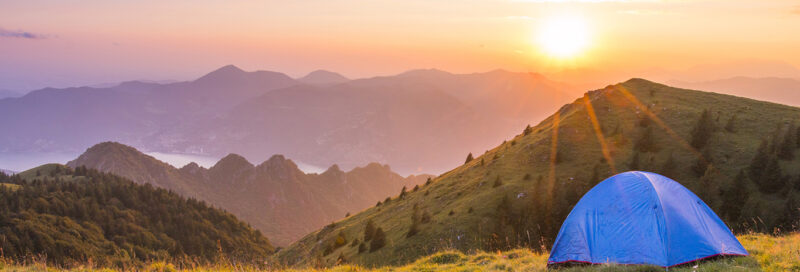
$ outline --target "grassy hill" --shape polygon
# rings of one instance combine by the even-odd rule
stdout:
[[[193,199],[185,199],[172,192],[149,185],[138,185],[124,178],[80,167],[74,170],[63,165],[47,164],[14,176],[0,175],[0,226],[0,260],[17,263],[28,263],[43,260],[52,265],[67,267],[89,265],[133,269],[147,262],[158,260],[166,260],[177,263],[200,264],[214,263],[224,259],[242,263],[261,264],[275,251],[269,241],[259,232],[230,214]]]
[[[308,235],[277,254],[281,262],[290,265],[331,266],[341,259],[368,267],[406,264],[420,257],[447,249],[466,251],[479,249],[494,251],[525,247],[543,251],[550,246],[563,220],[580,197],[594,185],[613,174],[629,170],[643,170],[661,173],[683,184],[700,196],[736,231],[751,230],[766,232],[793,228],[797,219],[800,160],[785,153],[799,153],[796,122],[800,117],[799,108],[726,95],[674,88],[640,79],[633,79],[626,82],[589,92],[542,122],[457,168],[434,179],[429,184],[387,200],[365,211],[329,225]]]

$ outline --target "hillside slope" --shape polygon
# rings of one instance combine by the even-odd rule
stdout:
[[[301,171],[295,163],[281,155],[276,155],[256,166],[239,155],[231,154],[223,158],[212,167],[206,169],[194,163],[189,164],[179,169],[169,165],[128,146],[112,142],[96,144],[67,165],[71,167],[83,166],[122,176],[141,184],[148,183],[158,187],[172,190],[182,195],[204,200],[212,205],[223,208],[260,230],[277,245],[287,245],[306,234],[344,216],[348,213],[356,213],[391,195],[397,194],[404,186],[410,188],[425,181],[430,176],[424,175],[403,177],[393,172],[388,166],[374,163],[345,172],[335,165],[320,174],[307,174]]]
[[[797,191],[800,187],[800,159],[796,158],[799,133],[795,122],[800,118],[800,109],[782,105],[725,95],[673,88],[641,79],[632,80],[587,93],[584,97],[562,107],[556,114],[489,151],[442,175],[415,191],[397,197],[310,234],[277,254],[288,265],[331,265],[341,256],[354,263],[367,266],[402,264],[443,249],[471,250],[476,249],[496,250],[524,246],[536,249],[549,247],[563,220],[580,197],[594,185],[612,174],[630,170],[655,171],[678,181],[699,195],[733,228],[770,232],[775,228],[790,229],[799,217]]]
[[[274,250],[268,240],[260,233],[230,214],[193,199],[186,199],[164,189],[157,189],[149,185],[138,185],[124,178],[83,168],[72,169],[62,165],[50,164],[35,168],[11,177],[0,174],[0,219],[0,245],[4,259],[20,262],[30,262],[38,258],[46,258],[49,263],[64,266],[87,263],[103,266],[131,267],[155,260],[168,260],[179,263],[186,261],[199,264],[216,262],[222,256],[241,263],[262,264]]]

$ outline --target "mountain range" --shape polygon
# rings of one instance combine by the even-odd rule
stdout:
[[[435,178],[419,188],[393,196],[362,212],[332,223],[307,235],[278,253],[278,259],[285,264],[299,266],[329,266],[342,261],[370,267],[403,264],[435,252],[452,249],[466,251],[479,249],[493,251],[524,247],[540,250],[550,247],[561,223],[581,196],[600,181],[616,173],[632,170],[657,172],[678,181],[698,195],[735,231],[775,232],[796,227],[800,206],[800,108],[727,95],[675,88],[641,79],[633,79],[590,92],[561,108],[537,125],[520,130],[517,135],[480,155],[469,154],[464,164]]]
[[[349,214],[358,212],[389,196],[401,191],[405,187],[410,188],[422,183],[431,176],[424,175],[403,177],[393,172],[388,166],[373,163],[344,172],[335,164],[320,174],[307,174],[301,171],[294,162],[281,155],[275,155],[258,165],[253,165],[240,155],[229,154],[207,169],[191,163],[179,169],[162,162],[131,147],[114,142],[105,142],[93,146],[77,158],[67,163],[71,168],[85,167],[125,177],[139,184],[150,184],[156,187],[168,189],[186,197],[198,199],[230,212],[259,230],[277,246],[287,245],[303,235]]]
[[[33,91],[21,97],[0,99],[0,125],[14,128],[15,133],[0,135],[0,152],[10,153],[43,152],[80,152],[98,142],[109,141],[124,142],[147,152],[195,154],[219,157],[232,152],[256,161],[267,160],[271,154],[283,154],[311,165],[329,165],[337,163],[345,170],[372,162],[389,164],[400,173],[436,173],[456,166],[463,152],[484,150],[532,120],[539,120],[573,96],[574,88],[533,73],[517,73],[500,70],[471,74],[454,74],[434,69],[409,71],[398,75],[351,80],[332,72],[320,70],[296,80],[281,73],[265,71],[246,72],[230,64],[192,81],[168,83],[133,81],[110,87],[81,87],[61,89],[50,88]]]

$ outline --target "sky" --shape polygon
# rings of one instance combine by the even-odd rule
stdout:
[[[317,69],[331,70],[352,78],[394,74],[417,68],[436,68],[458,73],[481,72],[496,69],[541,73],[555,77],[602,75],[679,77],[688,80],[743,74],[758,76],[800,76],[800,1],[674,0],[585,0],[581,1],[531,0],[318,0],[277,1],[257,0],[23,0],[18,1],[0,0],[0,89],[25,91],[49,86],[60,87],[100,84],[132,80],[191,80],[224,65],[233,64],[247,70],[273,70],[297,77]],[[580,22],[586,46],[567,57],[554,55],[541,40],[541,33],[548,32],[563,33],[562,28],[546,29],[549,24],[564,18]]]

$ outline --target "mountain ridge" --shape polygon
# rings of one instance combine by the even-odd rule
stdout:
[[[276,245],[285,245],[302,235],[350,212],[357,212],[400,190],[404,186],[410,188],[427,180],[427,175],[402,177],[395,173],[386,165],[370,164],[345,172],[334,165],[322,174],[306,174],[291,160],[282,155],[275,155],[256,166],[242,156],[231,153],[207,169],[192,162],[179,169],[140,152],[134,148],[115,142],[103,142],[92,147],[73,161],[68,162],[67,166],[75,168],[81,166],[123,176],[141,184],[147,183],[162,188],[169,189],[183,196],[196,198],[228,211],[257,228]]]

